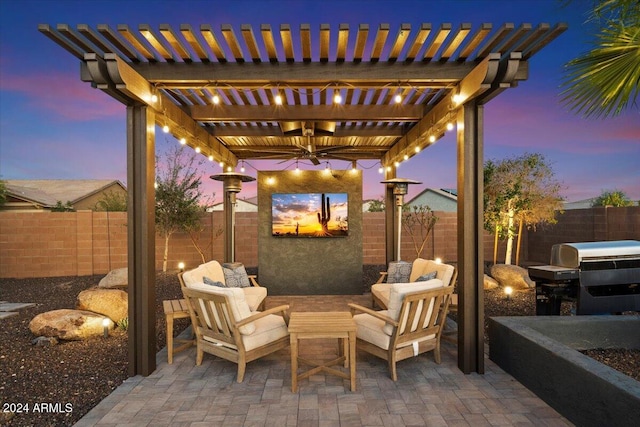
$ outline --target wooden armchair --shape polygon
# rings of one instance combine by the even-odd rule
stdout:
[[[387,361],[392,380],[397,381],[396,362],[433,350],[435,362],[440,364],[440,341],[453,288],[449,286],[444,287],[438,278],[427,282],[391,284],[389,310],[376,311],[354,304],[349,304],[357,326],[357,348]]]
[[[238,364],[237,379],[238,384],[243,381],[247,363],[286,347],[289,343],[287,305],[283,305],[261,312],[251,312],[241,288],[223,288],[201,284],[195,284],[181,288],[187,302],[196,340],[197,352],[196,365],[201,365],[205,352]]]

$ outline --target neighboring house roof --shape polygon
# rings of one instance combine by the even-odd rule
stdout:
[[[120,186],[126,191],[126,187],[118,180],[52,180],[5,180],[8,195],[15,198],[47,207],[54,207],[58,201],[65,203],[69,201],[72,205],[105,189],[115,183]]]
[[[593,198],[586,199],[572,202],[566,202],[562,205],[564,210],[580,209],[588,209],[592,207],[594,202],[596,201],[597,197],[593,197]]]
[[[235,212],[257,212],[258,208],[257,204],[251,202],[252,198],[246,200],[240,199],[236,199],[236,207]],[[224,201],[219,203],[215,204],[210,208],[206,210],[210,212],[213,211],[223,211],[224,205]]]
[[[457,196],[451,193],[455,190],[450,190],[427,188],[410,200],[405,202],[405,205],[427,205],[434,211],[444,211],[451,212],[457,210]]]

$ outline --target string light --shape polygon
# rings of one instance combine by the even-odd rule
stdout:
[[[403,158],[405,161],[409,159],[409,157],[406,153]]]
[[[216,94],[214,94],[212,98],[212,102],[214,105],[218,105],[220,102],[220,97]]]
[[[242,160],[241,163],[241,167],[240,169],[243,174],[245,171],[244,160]]]
[[[324,172],[325,174],[329,174],[331,171],[329,164],[329,162],[327,162],[325,167]]]
[[[162,129],[164,133],[168,133],[170,129],[169,130],[169,126],[165,124]]]
[[[446,129],[449,131],[453,130],[454,126],[452,122],[448,122],[446,125]]]
[[[334,96],[333,100],[334,104],[341,104],[342,102],[342,97],[339,92],[336,91],[334,95]]]
[[[381,174],[384,172],[384,169],[381,165],[378,169],[378,173]]]
[[[180,143],[181,145],[185,145],[186,144],[186,140],[184,137],[180,139]]]
[[[295,171],[296,174],[299,174],[300,172],[300,170],[298,164],[298,160],[296,160]]]
[[[200,147],[196,147],[195,150],[196,153],[200,153],[201,151]]]
[[[355,174],[357,171],[357,161],[353,160],[355,161],[352,161],[351,173]]]
[[[434,143],[436,141],[436,137],[434,135],[430,135],[432,136],[429,136],[429,142]]]
[[[418,146],[416,146],[414,150],[416,152],[414,153],[419,153],[421,150],[422,149]]]
[[[211,160],[211,163],[214,159],[213,155],[209,155],[208,158],[210,162]]]
[[[279,94],[277,94],[274,99],[275,104],[277,105],[281,105],[283,104],[283,100],[281,95]]]
[[[155,94],[151,96],[151,102],[155,103],[156,101],[157,103],[158,99],[157,94],[156,96]]]
[[[219,164],[219,165],[222,169],[224,166],[224,162],[220,161]]]

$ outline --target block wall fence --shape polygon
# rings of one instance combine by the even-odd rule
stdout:
[[[103,212],[83,211],[66,213],[48,212],[16,212],[0,211],[0,278],[15,278],[77,276],[105,274],[113,269],[127,266],[127,220],[125,212]],[[558,217],[558,224],[527,232],[524,236],[521,251],[521,264],[549,262],[551,246],[556,243],[582,241],[640,239],[640,207],[598,208],[567,211]],[[425,258],[439,257],[448,262],[457,262],[457,213],[435,212],[439,218],[421,255]],[[236,259],[249,267],[258,266],[258,212],[236,212]],[[363,265],[385,265],[385,214],[365,212],[363,216]],[[215,259],[221,260],[223,256],[223,212],[211,212],[202,217],[203,228],[196,241],[203,251],[206,260]],[[182,232],[171,236],[167,270],[176,270],[179,261],[185,262],[187,268],[200,264],[202,260],[190,237]],[[416,257],[411,236],[403,231],[402,242],[402,260],[412,261]],[[156,269],[162,270],[164,239],[158,236],[156,240]],[[493,261],[493,235],[484,233],[485,260]],[[498,258],[499,262],[504,259],[505,243],[500,242]]]

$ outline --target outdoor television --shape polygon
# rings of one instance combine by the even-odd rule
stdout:
[[[279,237],[323,238],[344,237],[348,235],[348,193],[273,193],[272,198],[272,236]]]

